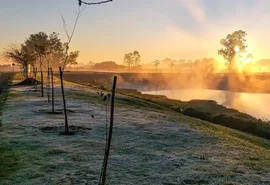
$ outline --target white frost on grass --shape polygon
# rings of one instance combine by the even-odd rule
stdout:
[[[164,185],[193,184],[270,184],[270,167],[261,166],[265,163],[269,164],[270,158],[269,154],[261,153],[259,149],[255,149],[233,143],[228,140],[223,140],[217,137],[210,136],[192,127],[187,123],[179,122],[174,114],[149,108],[118,104],[115,111],[115,120],[112,145],[109,161],[107,180],[108,184],[123,185],[131,184]],[[25,184],[29,185],[46,184],[97,184],[101,169],[104,151],[105,123],[105,106],[100,103],[91,99],[77,97],[71,94],[78,92],[87,94],[92,93],[98,100],[94,90],[74,84],[66,86],[67,108],[72,111],[68,113],[68,124],[92,129],[78,132],[71,136],[60,135],[59,130],[52,132],[44,132],[40,129],[47,127],[63,127],[64,119],[64,114],[47,114],[46,111],[51,109],[51,104],[47,102],[46,97],[40,97],[40,92],[33,92],[31,88],[23,87],[12,88],[10,99],[7,101],[2,120],[1,144],[7,144],[16,150],[20,151],[21,159],[19,169],[12,174],[8,179],[3,179],[2,184]],[[61,92],[58,85],[56,88],[56,109],[62,109]],[[91,115],[95,116],[94,120]]]

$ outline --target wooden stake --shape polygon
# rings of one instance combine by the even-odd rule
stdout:
[[[53,74],[53,70],[51,67],[51,78],[52,92],[52,112],[54,112],[55,111],[54,106],[54,83]]]
[[[68,134],[69,132],[68,121],[67,117],[66,102],[64,92],[63,77],[63,72],[61,68],[62,67],[59,67],[60,77],[61,82],[61,86],[63,101],[64,108],[65,120],[65,134]]]
[[[47,91],[48,103],[50,103],[50,70],[48,66],[47,73]]]
[[[35,66],[33,70],[34,72],[34,86],[36,93],[37,91],[37,77],[36,79],[37,73],[37,69]]]
[[[106,177],[107,168],[108,160],[110,149],[111,142],[112,138],[113,127],[114,113],[114,105],[115,93],[117,78],[118,77],[114,76],[112,92],[111,103],[110,121],[109,131],[108,140],[106,147],[105,153],[104,156],[104,163],[102,176],[102,180],[101,185],[105,185]]]
[[[43,73],[41,69],[40,73],[41,71],[41,89],[42,97],[44,97],[44,93],[43,84]]]

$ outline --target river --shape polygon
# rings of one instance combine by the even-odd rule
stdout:
[[[150,91],[146,91],[142,92],[143,94],[164,95],[171,99],[175,99],[184,101],[188,101],[194,99],[209,100],[213,100],[222,105],[229,108],[233,108],[251,115],[257,118],[264,120],[270,120],[270,94],[260,93],[237,93],[233,92],[216,90],[202,89],[182,89],[180,90],[168,90]]]

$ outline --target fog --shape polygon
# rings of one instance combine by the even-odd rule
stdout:
[[[178,99],[184,101],[195,99],[208,99],[214,100],[227,107],[236,109],[262,119],[270,119],[270,113],[266,110],[269,110],[270,94],[270,73],[261,73],[252,71],[257,67],[255,63],[239,68],[235,68],[222,72],[217,70],[219,66],[201,62],[201,63],[194,64],[190,71],[184,71],[181,73],[170,73],[148,74],[137,74],[134,76],[135,80],[134,84],[127,85],[128,84],[123,77],[120,78],[122,83],[126,84],[127,87],[132,88],[136,88],[144,92],[154,94],[161,94],[165,95],[169,98]]]

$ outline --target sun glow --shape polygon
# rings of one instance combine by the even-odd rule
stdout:
[[[234,57],[232,63],[229,63],[221,58],[216,58],[217,62],[215,68],[216,66],[216,71],[221,72],[228,72],[229,69],[233,69],[236,72],[255,72],[257,68],[256,69],[256,64],[254,60],[250,54],[248,52],[244,51],[245,52],[240,51],[239,47],[236,46],[235,49],[236,52]]]
[[[234,68],[240,72],[251,72],[252,70],[252,65],[250,65],[253,61],[252,57],[246,52],[238,52],[235,57],[234,60]]]
[[[235,46],[235,49],[234,49],[237,54],[240,50],[238,46]]]

